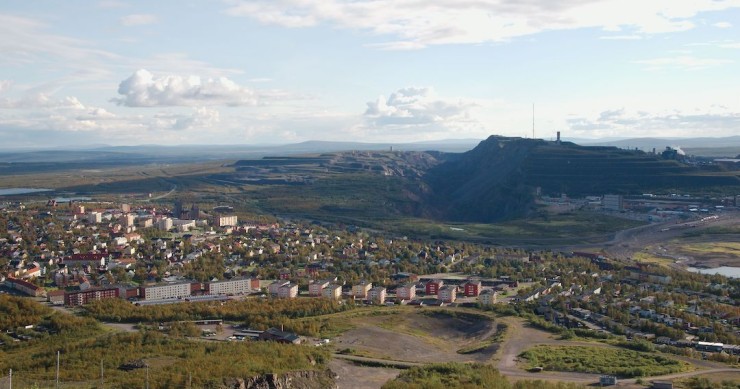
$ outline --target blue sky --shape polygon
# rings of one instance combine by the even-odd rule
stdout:
[[[605,1],[567,0],[556,2],[545,0],[376,0],[74,1],[4,0],[0,6],[0,134],[2,148],[101,144],[240,144],[300,142],[305,140],[412,141],[459,138],[484,138],[492,134],[532,137],[532,103],[535,107],[535,136],[550,139],[560,130],[565,138],[730,136],[740,134],[740,1],[702,0]]]

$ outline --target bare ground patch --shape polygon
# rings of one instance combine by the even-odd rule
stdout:
[[[496,351],[496,347],[490,346],[472,354],[460,354],[456,352],[463,347],[478,343],[495,333],[494,321],[483,316],[463,315],[426,314],[412,313],[387,317],[375,317],[358,319],[355,323],[357,327],[345,333],[337,339],[335,346],[337,350],[374,358],[427,363],[454,361],[463,362],[472,361],[487,362]]]

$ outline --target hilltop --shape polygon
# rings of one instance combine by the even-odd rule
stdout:
[[[666,159],[660,155],[634,150],[623,150],[615,147],[581,146],[567,142],[550,142],[542,140],[491,136],[469,152],[448,156],[445,161],[431,168],[424,177],[425,213],[438,219],[487,222],[523,216],[533,210],[535,193],[539,190],[543,194],[576,196],[613,194],[635,194],[680,188],[685,190],[708,191],[740,187],[740,172],[727,172],[716,166],[692,166],[673,159]]]

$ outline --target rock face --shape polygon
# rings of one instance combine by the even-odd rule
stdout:
[[[333,389],[337,388],[335,378],[335,374],[329,369],[322,371],[298,371],[279,374],[269,374],[245,378],[230,378],[224,379],[223,389]]]

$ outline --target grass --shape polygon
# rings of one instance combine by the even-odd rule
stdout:
[[[575,212],[555,215],[541,215],[537,217],[528,219],[521,219],[491,224],[469,223],[441,223],[426,219],[410,218],[403,218],[385,222],[392,229],[411,236],[430,236],[451,239],[478,241],[494,240],[499,243],[538,242],[556,241],[562,243],[586,243],[596,240],[602,240],[605,236],[621,230],[643,225],[644,223],[591,212]]]
[[[680,372],[688,370],[690,366],[686,363],[654,353],[646,353],[630,350],[602,347],[576,346],[536,346],[520,354],[521,358],[527,359],[529,368],[540,366],[547,370],[616,375],[622,377],[633,377],[654,376]]]
[[[690,253],[705,255],[740,255],[740,242],[706,242],[704,243],[698,243],[684,244],[679,246],[680,250]]]
[[[654,264],[666,267],[674,262],[672,259],[658,256],[649,253],[643,252],[639,252],[634,254],[632,258],[636,261],[642,263]]]

